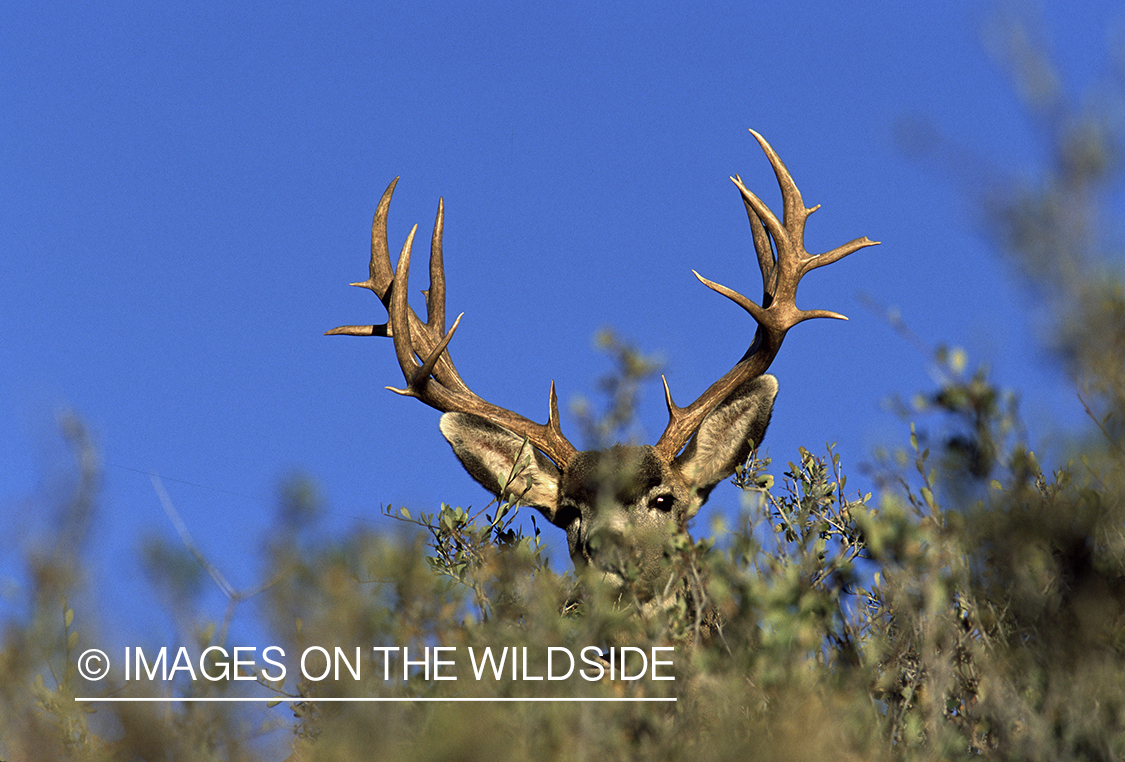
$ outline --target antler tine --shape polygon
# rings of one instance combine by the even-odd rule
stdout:
[[[387,292],[394,280],[394,273],[391,268],[390,254],[387,233],[387,219],[390,205],[399,177],[396,177],[388,186],[380,200],[373,219],[371,241],[371,254],[369,266],[369,280],[365,283],[352,285],[369,287],[387,307],[389,302]]]
[[[744,197],[743,201],[751,229],[753,242],[763,279],[763,306],[768,308],[776,288],[776,277],[777,273],[776,258],[770,237],[753,207]],[[742,183],[741,177],[737,174],[731,179],[738,184]]]
[[[696,277],[711,289],[729,298],[749,313],[759,325],[753,340],[742,359],[689,406],[682,408],[674,404],[666,379],[664,383],[669,422],[656,447],[665,456],[673,458],[695,433],[707,415],[742,384],[765,373],[778,351],[789,328],[807,319],[828,318],[847,319],[842,315],[826,310],[801,310],[794,304],[800,278],[810,270],[836,261],[862,248],[879,243],[864,236],[818,256],[808,254],[804,247],[804,232],[807,218],[820,207],[805,207],[802,196],[785,165],[769,143],[757,132],[750,130],[771,163],[782,195],[782,220],[778,218],[737,176],[731,178],[742,196],[751,227],[754,245],[763,279],[763,297],[761,306],[732,289],[710,281],[695,273]]]
[[[427,384],[429,374],[420,378],[417,372],[425,363],[419,364],[415,358],[417,351],[414,346],[409,317],[412,311],[407,302],[410,259],[413,241],[417,228],[416,224],[410,232],[401,251],[396,268],[396,287],[390,289],[390,298],[388,307],[392,337],[396,355],[407,385],[405,390],[391,390],[417,397]]]
[[[388,291],[394,280],[394,272],[391,265],[387,231],[387,217],[394,190],[400,178],[396,177],[385,190],[377,206],[372,225],[371,250],[368,281],[349,284],[354,286],[367,288],[375,293],[385,306],[389,305]]]
[[[707,287],[732,300],[753,316],[759,323],[763,323],[769,319],[767,309],[758,305],[740,293],[706,278],[693,269],[693,274]],[[766,296],[771,296],[767,292]],[[762,300],[766,302],[767,298]]]
[[[440,197],[431,243],[430,268],[430,287],[425,293],[427,305],[427,323],[431,328],[440,333],[445,333],[445,282],[442,246],[442,240],[444,224],[444,200]]]
[[[445,351],[463,316],[463,312],[455,320],[453,325],[434,349],[428,356],[414,375],[412,382],[416,383],[422,379],[427,379],[434,375],[435,367]]]

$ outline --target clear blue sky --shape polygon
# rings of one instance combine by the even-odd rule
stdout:
[[[17,0],[0,9],[0,245],[4,270],[0,283],[0,554],[12,558],[51,530],[44,505],[65,462],[52,419],[57,405],[71,406],[93,427],[105,462],[104,487],[91,544],[101,602],[122,630],[152,631],[120,603],[151,595],[138,573],[136,546],[146,534],[174,535],[145,472],[159,473],[198,544],[238,587],[261,578],[256,552],[269,534],[277,485],[295,469],[313,476],[323,488],[332,527],[389,527],[379,504],[422,509],[487,502],[439,436],[436,412],[382,389],[402,381],[388,341],[322,336],[332,326],[385,320],[376,298],[346,284],[365,278],[370,217],[387,182],[402,175],[391,213],[392,248],[419,222],[426,241],[439,196],[445,196],[449,312],[466,314],[451,349],[462,375],[483,397],[542,421],[552,378],[563,402],[591,393],[609,363],[591,347],[596,330],[605,325],[667,359],[666,373],[679,401],[690,400],[740,357],[753,333],[751,318],[695,281],[690,268],[756,298],[761,289],[742,203],[727,177],[737,172],[776,209],[776,184],[748,126],[772,141],[817,213],[808,224],[808,248],[819,252],[863,234],[884,242],[806,278],[799,303],[846,313],[851,322],[815,321],[794,329],[773,368],[782,388],[766,446],[776,465],[835,441],[857,488],[874,444],[903,442],[903,426],[880,406],[885,397],[933,387],[926,360],[861,303],[861,295],[897,308],[923,340],[962,345],[1003,384],[1024,390],[1024,413],[1039,433],[1081,418],[1063,380],[1047,371],[1032,334],[1032,305],[980,234],[964,168],[926,164],[906,155],[894,136],[901,120],[919,117],[1007,170],[1030,174],[1041,159],[1040,146],[1002,67],[987,53],[988,3],[757,3],[422,3],[30,3]],[[1045,21],[1069,91],[1078,93],[1105,75],[1110,22],[1122,20],[1118,2],[1046,3]],[[645,396],[642,422],[653,439],[666,420],[658,385]],[[737,492],[719,488],[702,516],[737,506]],[[548,529],[553,556],[565,559],[565,537]]]

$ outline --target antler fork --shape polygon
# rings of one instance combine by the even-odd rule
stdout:
[[[706,416],[743,383],[765,373],[781,346],[787,331],[796,324],[808,319],[825,317],[846,320],[846,316],[826,310],[800,310],[795,303],[797,288],[801,278],[810,270],[832,263],[860,249],[880,243],[866,237],[858,238],[820,255],[811,255],[805,250],[803,238],[807,218],[820,207],[805,208],[801,194],[787,169],[770,144],[759,133],[751,131],[773,167],[783,198],[783,217],[780,221],[763,201],[746,188],[738,175],[731,178],[741,194],[748,216],[763,282],[763,295],[761,306],[732,289],[706,279],[693,270],[699,280],[713,290],[729,298],[748,312],[758,324],[753,341],[744,356],[734,367],[715,382],[694,403],[682,408],[674,404],[666,379],[664,385],[669,421],[655,448],[665,457],[674,457],[697,430]]]
[[[447,332],[445,328],[445,278],[442,250],[444,207],[440,200],[431,243],[430,266],[430,288],[426,291],[427,319],[424,323],[407,303],[410,258],[417,225],[411,231],[399,255],[397,266],[392,269],[386,227],[389,207],[398,178],[394,179],[383,194],[373,220],[368,280],[350,285],[367,288],[377,295],[388,311],[389,322],[381,325],[343,326],[327,331],[326,335],[388,336],[393,339],[396,355],[406,383],[405,388],[385,387],[399,394],[416,398],[441,412],[463,412],[478,415],[521,435],[563,469],[577,451],[561,432],[554,382],[550,385],[548,423],[539,424],[511,411],[488,402],[471,391],[454,366],[447,347],[460,322],[461,314]]]

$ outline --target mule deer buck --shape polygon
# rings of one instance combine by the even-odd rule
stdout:
[[[440,201],[431,243],[429,288],[425,321],[407,305],[407,286],[416,226],[411,231],[392,270],[385,225],[397,177],[384,192],[374,217],[368,280],[354,284],[374,291],[388,311],[390,321],[385,325],[341,326],[326,333],[390,337],[406,382],[403,389],[388,388],[443,412],[439,428],[470,475],[494,495],[537,508],[549,522],[566,530],[570,555],[578,573],[591,572],[618,586],[629,574],[655,599],[673,587],[663,562],[668,539],[685,528],[719,482],[731,476],[764,437],[778,388],[776,379],[766,373],[790,327],[810,318],[847,318],[826,310],[800,310],[794,303],[799,280],[809,271],[877,243],[863,236],[817,256],[806,253],[803,238],[807,217],[819,207],[808,208],[785,166],[765,139],[751,129],[773,168],[783,196],[781,220],[737,176],[732,178],[746,207],[764,288],[760,304],[694,273],[703,284],[734,301],[754,318],[758,326],[748,350],[734,366],[685,408],[674,403],[665,378],[664,387],[670,422],[655,445],[613,447],[602,451],[578,451],[561,432],[554,383],[550,385],[548,422],[541,424],[480,398],[463,382],[446,349],[462,317],[446,330],[445,283],[442,247],[443,205]]]

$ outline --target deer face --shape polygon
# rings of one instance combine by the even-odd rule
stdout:
[[[702,504],[677,468],[663,461],[652,446],[636,447],[616,446],[603,451],[579,452],[560,482],[555,523],[566,530],[571,558],[578,573],[594,573],[614,585],[622,585],[629,576],[636,575],[638,592],[644,597],[662,587],[661,573],[667,542],[675,533],[685,532],[687,520]]]
[[[571,558],[578,573],[595,574],[611,584],[620,585],[630,576],[640,583],[636,588],[641,597],[657,593],[667,582],[662,577],[666,547],[671,537],[683,532],[717,483],[731,476],[765,435],[778,387],[775,377],[766,374],[746,382],[705,418],[694,437],[677,457],[669,458],[654,446],[615,446],[605,450],[577,452],[560,467],[529,445],[522,436],[477,415],[450,412],[442,417],[440,429],[469,473],[491,492],[535,507],[552,523],[566,531]]]

